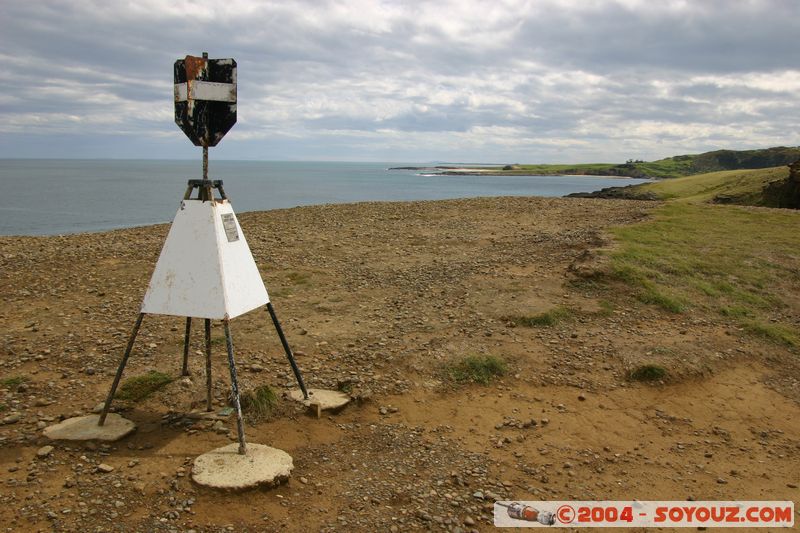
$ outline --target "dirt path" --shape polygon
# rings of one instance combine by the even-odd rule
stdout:
[[[0,239],[0,379],[26,377],[23,385],[0,387],[0,439],[0,522],[10,530],[162,531],[259,531],[490,530],[492,499],[796,499],[800,482],[800,382],[787,350],[744,337],[731,326],[703,316],[666,314],[625,297],[569,283],[571,266],[587,257],[585,252],[608,244],[604,228],[643,220],[653,204],[575,199],[502,199],[326,206],[241,215],[241,223],[310,386],[336,388],[347,382],[363,400],[319,421],[284,401],[269,420],[247,425],[248,440],[283,448],[295,458],[291,482],[277,489],[225,495],[193,486],[189,474],[194,456],[236,439],[232,418],[216,430],[210,422],[191,423],[180,416],[204,398],[200,335],[193,338],[192,378],[178,380],[125,414],[139,425],[137,433],[112,446],[57,443],[46,458],[35,455],[47,443],[40,430],[60,418],[90,411],[106,394],[167,229],[163,226],[66,237]],[[293,385],[291,372],[264,312],[253,312],[232,322],[243,388],[267,383],[279,390]],[[183,322],[180,318],[147,317],[126,377],[156,369],[175,375],[179,372]],[[500,356],[510,363],[510,374],[488,386],[455,386],[441,369],[452,359],[475,354]],[[625,374],[634,364],[658,359],[680,377],[673,384],[651,386],[628,382]],[[509,327],[507,315],[532,315],[556,307],[570,308],[573,317],[549,328]],[[223,407],[229,385],[219,327],[214,330],[216,404]],[[100,462],[114,468],[100,473]]]

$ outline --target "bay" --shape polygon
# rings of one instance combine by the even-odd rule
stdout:
[[[185,191],[187,180],[202,178],[200,161],[152,160],[114,160],[0,159],[0,235],[48,235],[98,231],[167,222],[172,220]],[[413,170],[387,170],[397,166],[425,166],[420,164],[399,162],[383,163],[248,161],[217,161],[211,160],[209,174],[210,179],[222,179],[227,194],[237,212],[256,211],[308,205],[370,201],[405,201],[500,196],[561,196],[575,192],[589,192],[606,187],[640,183],[646,180],[582,176],[429,176]]]

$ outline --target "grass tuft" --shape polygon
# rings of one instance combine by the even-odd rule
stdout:
[[[743,324],[744,330],[753,335],[766,339],[775,343],[784,345],[790,347],[800,347],[800,341],[795,331],[785,326],[778,324],[768,324],[757,321],[748,321]]]
[[[530,327],[550,327],[572,317],[574,313],[572,310],[562,307],[558,307],[533,316],[522,316],[516,315],[503,317],[503,319],[517,326]]]
[[[310,275],[306,273],[298,272],[289,272],[286,276],[291,283],[295,285],[305,285],[309,284],[310,280]]]
[[[609,317],[613,316],[615,308],[614,304],[602,298],[599,302],[600,310],[596,314],[602,317]]]
[[[644,364],[631,371],[629,375],[630,379],[637,381],[647,381],[645,382],[659,381],[663,379],[667,376],[667,370],[663,367],[653,364]]]
[[[678,314],[682,313],[686,310],[688,305],[682,298],[666,294],[663,290],[659,290],[651,286],[646,286],[646,288],[640,292],[637,297],[642,302],[648,304],[656,305],[669,312]]]
[[[156,371],[151,371],[146,374],[131,378],[122,383],[116,397],[126,401],[137,402],[145,399],[155,392],[173,381],[172,377],[166,374]]]
[[[267,385],[263,385],[251,390],[246,391],[240,395],[240,404],[243,412],[258,420],[269,416],[277,403],[277,397],[272,389]]]
[[[507,364],[503,359],[495,356],[476,356],[468,356],[450,364],[447,369],[447,373],[451,379],[459,383],[473,382],[485,385],[489,384],[494,378],[504,375],[507,371]]]
[[[20,385],[29,381],[29,378],[26,376],[13,376],[0,380],[0,387],[8,388],[12,390],[16,390]]]

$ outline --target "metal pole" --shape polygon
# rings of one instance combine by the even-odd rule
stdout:
[[[226,339],[229,366],[231,378],[231,383],[233,396],[234,406],[237,416],[237,428],[239,443],[239,448],[238,453],[242,455],[246,455],[246,446],[239,392],[233,350],[233,345],[229,325],[229,321],[226,317],[223,321]]]
[[[300,371],[296,363],[292,352],[281,327],[271,302],[267,302],[267,308],[280,339],[297,381],[303,394],[305,400],[310,399]]]
[[[203,180],[206,181],[208,180],[208,147],[205,143],[203,146]],[[202,55],[203,59],[208,59],[208,53],[203,51]],[[207,199],[211,201],[211,198]]]
[[[190,316],[186,318],[185,334],[184,345],[183,362],[181,376],[189,376],[188,364],[189,348],[192,319]]]
[[[205,319],[205,357],[206,375],[207,397],[206,396],[207,404],[206,409],[209,413],[213,410],[212,405],[212,380],[211,357],[211,319]]]
[[[208,146],[203,146],[203,179],[204,181],[208,181]]]
[[[123,357],[116,374],[98,422],[98,426],[103,426],[105,421],[123,372],[128,360],[144,316],[144,313],[140,313],[138,316],[132,331]]]

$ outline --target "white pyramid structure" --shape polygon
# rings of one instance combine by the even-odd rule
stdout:
[[[142,303],[141,313],[159,314],[212,319],[230,319],[267,304],[269,300],[267,291],[231,205],[227,199],[216,199],[208,201],[187,199],[182,201],[169,232]]]

